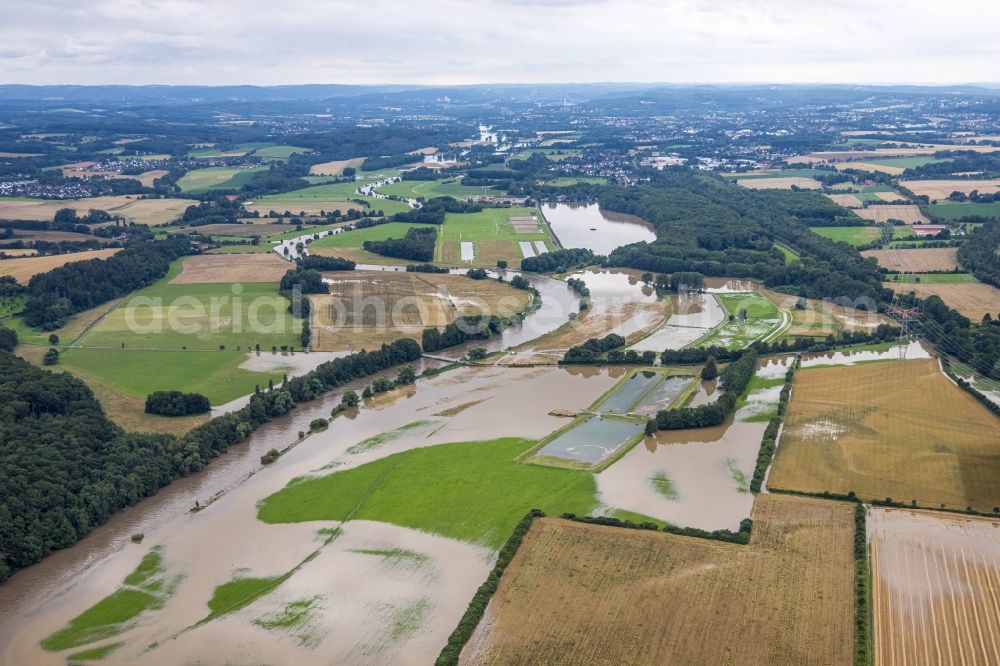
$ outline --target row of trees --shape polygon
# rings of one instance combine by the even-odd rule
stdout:
[[[392,220],[400,222],[432,224],[443,224],[447,213],[473,213],[480,212],[485,208],[482,204],[457,200],[451,197],[435,197],[425,202],[421,207],[395,214]]]
[[[591,363],[602,360],[604,354],[623,346],[626,342],[625,338],[620,335],[612,333],[602,338],[591,338],[580,345],[569,348],[560,363],[567,364]]]
[[[421,351],[418,343],[404,338],[373,352],[362,351],[323,363],[311,372],[266,390],[257,390],[244,408],[215,418],[180,437],[125,432],[108,419],[86,384],[67,373],[54,374],[33,366],[8,352],[0,352],[0,475],[0,581],[21,568],[36,562],[53,550],[67,547],[122,509],[153,493],[173,480],[196,471],[228,447],[242,441],[263,424],[294,409],[295,405],[350,382],[420,358]]]
[[[1000,288],[1000,256],[998,252],[1000,248],[1000,223],[993,223],[975,229],[970,233],[967,241],[963,243],[958,252],[959,263],[967,270],[972,273],[980,280]]]
[[[524,258],[521,263],[521,269],[528,272],[549,273],[559,273],[605,261],[603,257],[595,254],[588,249],[572,248],[543,253],[537,256]]]

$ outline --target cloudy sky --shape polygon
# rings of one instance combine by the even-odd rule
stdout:
[[[0,83],[161,84],[423,83],[614,81],[698,82],[903,82],[926,83],[993,82],[1000,80],[1000,3],[995,0],[910,1],[874,0],[458,0],[238,0],[2,0],[0,14]]]

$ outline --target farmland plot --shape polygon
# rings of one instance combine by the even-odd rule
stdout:
[[[932,295],[936,295],[943,299],[948,306],[955,309],[975,322],[981,321],[984,315],[988,313],[994,318],[1000,310],[1000,290],[986,283],[930,284],[922,282],[918,284],[888,281],[883,285],[897,292],[902,293],[915,292],[920,298],[926,298]]]
[[[217,255],[198,255],[184,258],[180,274],[170,280],[170,284],[263,282],[278,282],[285,273],[293,267],[291,263],[282,259],[273,253],[259,255],[251,254],[233,256]]]
[[[749,545],[745,546],[651,532],[581,524],[553,518],[537,519],[504,575],[484,617],[464,650],[460,664],[560,663],[591,664],[850,664],[853,645],[853,511],[849,505],[761,494],[753,511],[754,531]]]
[[[880,223],[892,220],[899,220],[907,224],[929,223],[930,221],[921,211],[917,205],[901,204],[897,205],[887,204],[874,204],[863,208],[859,208],[854,211],[858,216],[876,223]]]
[[[875,654],[877,666],[918,663],[1000,664],[1000,556],[1000,520],[965,517],[958,518],[917,511],[874,509],[870,512],[871,554],[873,573]]]
[[[957,248],[920,248],[918,249],[869,250],[862,252],[863,257],[874,257],[879,265],[889,270],[913,273],[919,273],[935,271],[949,271],[958,268]]]
[[[925,180],[901,181],[900,185],[908,189],[918,196],[927,196],[931,201],[944,200],[953,192],[958,191],[967,195],[976,189],[981,194],[992,194],[1000,192],[1000,179],[974,180],[960,179],[958,180]]]
[[[829,367],[803,367],[796,379],[768,486],[817,493],[828,491],[846,494],[851,491],[866,499],[892,498],[899,501],[961,509],[968,506],[987,511],[1000,504],[1000,440],[996,437],[1000,421],[975,400],[952,383],[941,371],[934,358]]]
[[[69,263],[93,259],[104,259],[117,253],[119,249],[108,249],[94,250],[56,255],[17,257],[0,261],[0,276],[11,276],[22,284],[27,284],[32,276],[49,271]]]

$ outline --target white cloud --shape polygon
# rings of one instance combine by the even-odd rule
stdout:
[[[821,4],[787,0],[437,0],[295,1],[75,0],[33,2],[6,0],[0,28],[0,83],[440,83],[593,81],[736,82],[959,82],[997,80],[1000,45],[994,34],[1000,18],[1000,3],[981,1],[882,3],[858,0],[830,0]]]

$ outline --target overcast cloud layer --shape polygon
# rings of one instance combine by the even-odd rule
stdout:
[[[956,0],[949,2],[888,2],[881,0],[545,0],[351,0],[228,1],[210,0],[2,0],[0,14],[0,83],[169,84],[417,83],[444,84],[501,82],[632,81],[683,82],[889,82],[948,83],[1000,81],[1000,2],[993,0]]]

